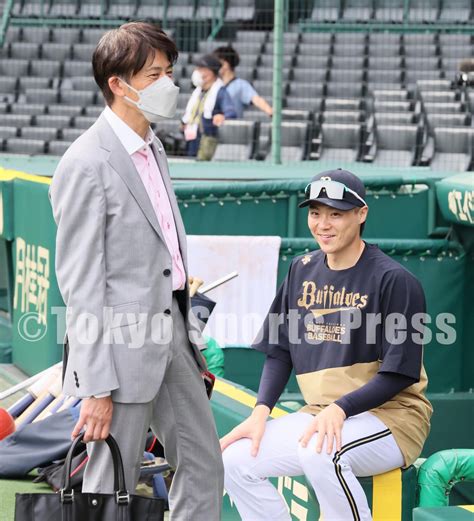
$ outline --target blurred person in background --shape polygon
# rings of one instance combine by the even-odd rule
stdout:
[[[240,62],[240,57],[236,50],[230,46],[223,46],[214,50],[214,54],[219,59],[221,66],[219,73],[234,104],[238,118],[242,118],[245,109],[252,104],[270,117],[272,116],[272,108],[263,97],[260,96],[250,82],[244,79],[237,77],[235,71]]]
[[[222,80],[218,76],[221,65],[218,59],[212,53],[201,57],[195,62],[196,68],[193,72],[191,79],[195,89],[192,93],[186,107],[185,113],[182,119],[184,135],[187,142],[187,148],[188,156],[196,156],[199,161],[210,161],[214,155],[218,142],[218,128],[224,123],[225,119],[232,119],[237,117],[235,108]]]

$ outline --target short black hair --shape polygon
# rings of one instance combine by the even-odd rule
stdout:
[[[240,58],[238,53],[233,47],[229,46],[223,46],[216,48],[212,53],[220,60],[226,61],[229,65],[232,70],[233,70],[238,66],[240,62]]]

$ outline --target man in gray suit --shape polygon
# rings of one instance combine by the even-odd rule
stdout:
[[[175,114],[178,90],[170,78],[178,53],[174,42],[151,23],[133,22],[110,31],[102,37],[93,55],[94,77],[108,105],[94,125],[72,144],[61,160],[51,182],[50,197],[57,226],[56,270],[59,287],[67,307],[68,360],[64,380],[64,393],[83,398],[80,418],[72,434],[74,438],[84,429],[90,458],[84,477],[83,491],[104,493],[113,491],[112,463],[104,440],[110,431],[119,443],[124,463],[128,491],[133,492],[137,483],[146,432],[150,426],[164,447],[166,458],[176,469],[170,493],[171,521],[214,521],[220,519],[223,484],[222,460],[214,422],[201,375],[206,366],[200,350],[204,345],[196,319],[191,313],[187,279],[186,236],[169,175],[166,156],[162,144],[151,131],[150,123]]]

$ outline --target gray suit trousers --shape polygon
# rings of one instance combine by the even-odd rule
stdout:
[[[151,402],[135,404],[114,402],[111,432],[120,447],[124,465],[127,488],[131,493],[136,488],[144,447],[145,434],[150,426],[164,448],[166,459],[176,470],[169,496],[171,521],[220,521],[223,491],[223,467],[219,443],[214,420],[201,375],[187,338],[185,324],[176,299],[173,297],[173,339],[170,345],[166,370],[162,384],[157,394]],[[105,442],[88,443],[89,462],[86,467],[82,492],[109,493],[113,491],[112,461]]]

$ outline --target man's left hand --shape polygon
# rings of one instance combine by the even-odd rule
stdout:
[[[224,114],[217,114],[213,116],[213,124],[218,127],[219,127],[224,123],[225,119],[225,118]]]
[[[322,448],[325,438],[327,438],[327,454],[331,454],[334,446],[334,438],[336,441],[336,451],[341,450],[341,434],[343,425],[346,415],[342,408],[333,403],[321,411],[312,421],[307,428],[300,440],[301,446],[306,447],[310,439],[316,432],[318,433],[316,445],[316,452],[321,453]]]

